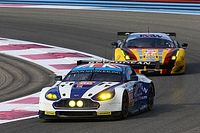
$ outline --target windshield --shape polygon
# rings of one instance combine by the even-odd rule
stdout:
[[[126,42],[125,46],[129,48],[174,48],[175,46],[175,45],[172,41],[164,39],[156,38],[139,38],[137,39],[133,39]]]
[[[75,71],[73,72],[73,71],[71,72],[65,77],[63,81],[104,81],[119,82],[121,81],[121,74],[122,76],[121,72],[107,71],[106,72],[98,71],[100,72],[96,71],[92,71],[88,72],[84,71]]]

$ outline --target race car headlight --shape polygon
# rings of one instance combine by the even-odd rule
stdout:
[[[57,100],[58,98],[56,94],[50,93],[46,95],[46,98],[49,100]]]
[[[125,57],[126,60],[130,60],[130,58],[127,54]]]
[[[174,60],[176,60],[179,55],[179,51],[177,51],[176,55],[173,55],[171,59]]]
[[[176,60],[176,56],[172,56],[171,60],[172,58],[172,60]]]
[[[70,108],[71,107],[75,107],[76,106],[76,102],[73,100],[72,99],[69,103]]]
[[[58,100],[60,97],[59,92],[57,88],[53,88],[51,89],[47,92],[45,96],[47,100],[53,100],[51,101]]]
[[[78,107],[83,107],[84,103],[83,105],[83,101],[79,100],[80,101],[76,101],[78,102],[76,103]]]
[[[112,93],[108,92],[104,92],[100,94],[99,94],[98,98],[101,102],[102,101],[108,100],[112,98]]]
[[[95,95],[92,99],[99,101],[104,101],[109,100],[113,98],[115,94],[115,90],[113,89],[108,89],[103,91],[102,91]]]

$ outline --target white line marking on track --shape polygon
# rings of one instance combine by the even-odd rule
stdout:
[[[12,56],[32,62],[44,67],[50,70],[56,74],[62,75],[66,75],[69,71],[71,67],[73,67],[75,63],[76,65],[77,60],[83,59],[88,60],[102,60],[103,58],[90,54],[70,49],[53,46],[48,45],[44,44],[36,43],[31,42],[5,38],[0,38],[0,53]],[[38,108],[39,96],[39,92],[34,94],[19,98],[3,102],[0,103],[0,124],[4,123],[33,118],[37,117]],[[38,56],[33,56],[31,55],[36,55],[43,56],[41,60]],[[35,57],[33,58],[26,58],[28,57]],[[63,69],[63,67],[65,67],[68,69]],[[84,57],[79,57],[82,56]]]

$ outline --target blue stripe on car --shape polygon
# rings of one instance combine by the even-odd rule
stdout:
[[[83,85],[82,87],[78,87],[77,84],[80,82],[75,82],[75,83],[72,88],[71,91],[70,98],[74,99],[78,99],[82,97],[85,93],[87,91],[98,84],[100,82],[94,82],[94,84],[90,85]]]

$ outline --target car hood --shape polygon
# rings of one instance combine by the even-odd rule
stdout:
[[[90,98],[96,94],[104,90],[109,88],[118,86],[118,85],[122,83],[118,82],[107,82],[91,81],[67,81],[69,82],[64,82],[60,83],[58,87],[61,97],[62,98],[70,98],[74,99],[83,98]]]
[[[152,48],[154,49],[150,48],[126,48],[128,49],[123,49],[125,53],[129,55],[131,59],[131,60],[146,61],[159,61],[163,63],[165,60],[165,58],[170,58],[174,55],[176,55],[176,53],[178,50],[178,48],[164,48],[166,49],[161,48],[157,49],[159,48]]]

